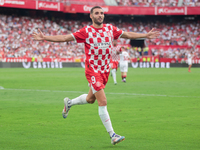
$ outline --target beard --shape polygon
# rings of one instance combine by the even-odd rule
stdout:
[[[103,23],[103,18],[101,22],[99,21],[97,21],[99,20],[95,18],[93,19],[95,24],[100,25]]]

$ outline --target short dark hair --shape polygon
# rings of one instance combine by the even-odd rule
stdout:
[[[97,8],[102,9],[100,6],[95,6],[91,8],[90,13],[91,15],[93,12],[93,10]]]

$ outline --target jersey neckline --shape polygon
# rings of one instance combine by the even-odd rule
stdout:
[[[102,28],[95,28],[93,25],[89,26],[96,30],[102,30],[105,26],[105,25],[104,23]]]

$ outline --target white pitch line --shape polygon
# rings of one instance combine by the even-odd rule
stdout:
[[[200,98],[200,96],[186,96],[172,95],[167,95],[153,94],[144,94],[130,93],[105,93],[108,94],[116,94],[125,95],[129,95],[142,96],[149,96],[162,97],[193,97]]]
[[[106,94],[117,95],[125,95],[140,96],[145,96],[160,97],[189,97],[200,98],[200,96],[188,96],[172,95],[168,95],[152,94],[145,94],[129,93],[114,93],[106,92]],[[11,90],[26,91],[30,91],[45,92],[62,92],[77,93],[85,93],[87,92],[79,91],[64,91],[50,90],[46,90],[30,89],[11,89],[7,88],[9,89],[5,88],[7,89],[3,88],[5,89],[0,89],[1,90]]]

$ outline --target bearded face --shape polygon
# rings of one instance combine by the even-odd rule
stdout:
[[[101,17],[97,18],[94,17],[93,20],[95,24],[100,25],[103,23],[103,19]]]
[[[95,9],[94,9],[92,14],[90,14],[90,18],[92,19],[93,23],[98,25],[99,27],[102,23],[103,25],[104,17],[104,13],[102,9],[98,8],[97,8]]]

